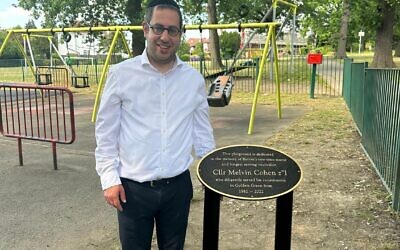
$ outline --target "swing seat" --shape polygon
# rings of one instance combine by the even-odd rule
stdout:
[[[36,76],[36,83],[39,85],[47,85],[52,84],[52,75],[49,73],[37,73]]]
[[[71,77],[72,79],[72,86],[76,88],[85,88],[89,87],[88,78],[88,76],[76,76],[76,75]]]
[[[223,107],[229,104],[231,97],[232,90],[233,86],[233,77],[230,75],[223,75],[218,77],[217,78],[210,86],[209,91],[209,93],[207,99],[209,106],[214,107]]]

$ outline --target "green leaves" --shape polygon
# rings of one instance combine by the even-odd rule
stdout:
[[[221,45],[222,55],[224,59],[229,59],[233,58],[236,53],[239,49],[240,45],[240,37],[239,33],[235,32],[229,32],[223,31],[220,37],[220,41]]]

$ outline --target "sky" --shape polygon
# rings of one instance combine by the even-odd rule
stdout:
[[[24,27],[27,22],[31,19],[32,19],[29,12],[23,9],[18,7],[18,8],[13,7],[12,4],[18,5],[18,0],[0,0],[0,28],[2,29],[6,29],[14,27],[18,25],[22,27]],[[36,23],[37,27],[39,24],[37,21]]]

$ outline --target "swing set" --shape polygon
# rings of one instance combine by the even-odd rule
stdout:
[[[66,48],[67,55],[66,56],[67,68],[68,66],[70,73],[71,71],[71,76],[72,86],[76,88],[84,88],[89,87],[89,76],[88,71],[89,65],[88,60],[90,60],[93,66],[93,58],[90,57],[90,51],[92,50],[94,37],[93,38],[93,33],[90,28],[88,33],[86,37],[90,42],[89,46],[87,50],[86,57],[71,57],[70,52],[69,43],[70,43],[72,39],[72,35],[69,33],[64,31],[62,35],[62,39],[64,40]],[[79,60],[81,60],[82,59],[86,59],[86,63],[84,67],[84,72],[77,73],[75,69],[74,71],[72,60],[76,61],[76,67],[78,68],[79,64]]]
[[[233,73],[240,70],[247,68],[247,64],[240,64],[239,66],[235,66],[236,63],[257,32],[255,28],[250,34],[248,38],[240,49],[236,53],[230,66],[224,70],[205,77],[208,78],[216,78],[211,84],[209,89],[208,100],[208,105],[215,107],[222,107],[228,105],[230,101],[234,83]],[[294,51],[293,47],[294,41],[296,14],[297,6],[282,0],[274,0],[271,6],[260,22],[261,23],[265,22],[272,12],[272,20],[275,21],[276,17],[276,10],[279,3],[289,6],[291,11],[293,12],[293,25],[291,39],[291,55],[293,59]],[[249,11],[247,5],[243,4],[241,7],[239,15],[243,17],[247,15]],[[286,16],[278,31],[274,36],[278,38],[288,20],[289,16]],[[271,56],[271,66],[274,61],[271,52],[271,48],[269,48],[267,56]],[[200,34],[200,40],[203,44],[202,33],[202,28],[201,24],[199,28]],[[238,29],[239,33],[243,30],[240,23]],[[249,64],[253,65],[252,60]],[[204,53],[202,44],[202,51],[204,55]],[[280,114],[278,118],[281,118]]]
[[[82,27],[60,28],[30,29],[17,29],[9,30],[3,44],[0,49],[0,55],[2,54],[8,41],[13,37],[25,58],[29,58],[24,49],[17,39],[13,35],[20,34],[25,34],[27,35],[48,33],[53,34],[59,32],[66,34],[73,32],[98,32],[102,31],[115,32],[107,54],[98,84],[92,116],[92,122],[95,122],[100,100],[101,94],[103,90],[107,73],[118,39],[122,39],[124,47],[129,57],[133,57],[123,32],[124,31],[142,30],[143,26],[109,26],[107,27]],[[251,113],[249,125],[248,134],[252,134],[254,123],[256,108],[262,77],[264,70],[268,53],[272,49],[275,58],[278,58],[278,52],[276,42],[276,27],[280,25],[274,21],[269,23],[252,23],[230,24],[213,24],[191,25],[184,25],[183,32],[187,30],[208,29],[267,29],[267,35],[258,72]],[[231,91],[233,86],[228,77],[226,77],[219,82],[219,87],[211,88],[209,95],[216,99],[230,98]],[[278,117],[281,118],[280,84],[278,74],[278,60],[273,60],[276,89],[276,97],[278,112]],[[35,75],[34,66],[27,60],[33,74]],[[60,58],[66,66],[67,64],[62,57]],[[86,86],[84,81],[82,86]],[[216,101],[222,102],[220,99]]]

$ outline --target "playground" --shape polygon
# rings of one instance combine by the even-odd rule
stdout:
[[[245,99],[233,96],[231,104],[223,108],[211,108],[211,118],[218,146],[248,143],[270,146],[288,154],[298,162],[304,173],[304,178],[294,193],[294,204],[292,238],[292,249],[398,249],[400,242],[399,215],[390,210],[390,198],[360,146],[360,139],[342,99],[325,97],[310,99],[306,97],[283,97],[282,119],[278,119],[275,105],[259,105],[252,135],[246,134],[251,107]],[[1,154],[0,161],[1,191],[0,196],[2,213],[0,249],[118,249],[118,237],[115,211],[104,202],[97,174],[94,169],[94,150],[95,146],[93,124],[90,120],[94,94],[74,93],[77,139],[73,144],[58,146],[58,170],[53,170],[50,144],[25,140],[23,144],[24,166],[18,166],[17,140],[0,136]],[[221,204],[220,249],[273,249],[275,218],[275,200],[259,201],[243,201],[224,198]],[[186,249],[202,249],[203,189],[195,174],[196,162],[191,169],[193,182],[195,187],[187,236]]]
[[[349,110],[342,98],[342,62],[325,56],[317,71],[316,98],[309,98],[310,68],[304,57],[292,55],[285,59],[279,58],[276,44],[275,23],[220,25],[187,25],[186,29],[268,28],[264,49],[258,61],[236,58],[224,65],[231,67],[219,72],[210,71],[212,78],[223,75],[226,85],[209,89],[225,90],[216,94],[215,107],[211,107],[211,120],[218,147],[241,144],[251,144],[267,146],[286,153],[298,162],[303,172],[303,180],[294,192],[294,200],[292,230],[292,249],[400,249],[400,215],[392,210],[392,199],[360,145],[361,139]],[[63,68],[51,65],[44,67],[35,64],[32,50],[28,55],[20,42],[19,48],[24,54],[26,65],[20,65],[32,75],[26,82],[35,82],[39,89],[44,85],[69,88],[73,93],[73,115],[64,119],[64,124],[73,121],[76,127],[73,144],[57,145],[57,159],[51,143],[34,140],[23,140],[21,145],[12,137],[0,136],[0,201],[0,209],[3,214],[1,223],[0,249],[119,249],[116,213],[104,200],[95,168],[94,152],[95,148],[94,127],[99,100],[116,43],[119,39],[129,55],[130,50],[123,32],[142,29],[135,26],[115,26],[117,27],[58,28],[30,30],[30,37],[43,33],[60,33],[65,39],[69,32],[95,32],[106,31],[114,35],[106,57],[99,68],[89,56],[84,64],[77,58],[67,58],[75,61],[63,62]],[[221,203],[219,242],[220,249],[274,249],[276,200],[252,201],[236,200],[224,197]],[[41,126],[32,123],[32,111],[30,123],[25,117],[25,104],[32,106],[28,96],[39,96],[42,101],[36,101],[36,110],[49,110],[49,117],[35,115],[40,119],[52,121],[50,101],[60,106],[55,94],[41,90],[28,91],[23,87],[20,95],[8,90],[0,93],[12,97],[17,106],[9,108],[11,124],[24,115],[25,137],[30,125],[35,128]],[[202,249],[204,190],[196,176],[197,161],[190,168],[194,187],[194,198],[192,203],[185,249]],[[20,34],[26,37],[27,30],[12,30],[0,50],[0,55],[8,39]],[[232,92],[232,78],[235,82],[235,94],[229,97],[220,95]],[[23,167],[18,160],[19,153],[23,154]],[[333,68],[338,69],[334,75],[327,75]],[[200,61],[199,72],[206,68]],[[3,97],[6,111],[9,103]],[[96,73],[94,78],[90,73],[94,68]],[[6,132],[17,130],[12,126]],[[20,82],[10,78],[7,82]],[[51,38],[39,37],[48,39],[52,49]],[[157,249],[155,239],[152,248]],[[57,81],[58,77],[69,80]],[[296,72],[306,72],[300,76]],[[19,75],[12,71],[11,76]]]

